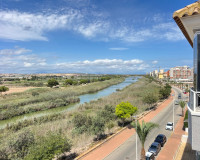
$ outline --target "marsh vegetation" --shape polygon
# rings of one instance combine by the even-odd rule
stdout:
[[[94,143],[108,136],[120,128],[121,128],[120,123],[121,119],[117,117],[115,107],[122,102],[128,102],[136,107],[137,107],[137,113],[132,114],[139,114],[145,111],[150,105],[144,102],[143,101],[144,97],[150,94],[153,94],[161,99],[160,90],[164,88],[159,84],[153,81],[150,82],[148,78],[143,77],[136,82],[108,96],[81,105],[77,108],[75,110],[63,113],[58,113],[23,121],[9,125],[0,131],[0,144],[1,142],[0,152],[5,153],[3,156],[10,160],[10,157],[17,156],[17,159],[26,159],[30,157],[34,157],[42,152],[49,154],[50,157],[62,154],[66,156],[71,153],[75,153],[78,154],[89,148]],[[60,96],[69,94],[66,93],[73,93],[71,97],[75,97],[79,94],[90,93],[115,83],[118,83],[122,80],[116,79],[97,82],[82,86],[70,86],[62,93],[63,89],[56,90],[52,91],[51,89],[43,89],[39,91],[39,95],[33,96],[31,95],[32,91],[25,92],[25,95],[19,94],[22,99],[17,101],[13,96],[7,97],[20,104],[25,100],[24,95],[29,96],[31,101],[38,99],[37,103],[41,104],[47,101],[40,101],[42,95],[55,95],[50,98],[45,98],[49,100],[53,97],[55,101]],[[35,142],[30,145],[26,145],[26,151],[21,151],[19,146],[12,152],[3,152],[13,146],[9,144],[12,142],[22,143],[17,139],[20,139],[21,135],[25,134],[29,132],[29,136],[34,138],[30,139]],[[43,142],[50,145],[51,151],[52,152],[44,151]],[[53,135],[58,142],[59,146],[58,148],[53,148],[53,144],[57,143],[50,139]],[[20,156],[15,154],[17,149],[19,149]],[[5,100],[3,99],[5,107],[6,105]],[[27,103],[21,107],[27,106]],[[26,144],[30,144],[28,140]],[[40,139],[43,137],[44,141]],[[12,106],[12,103],[8,104]],[[40,158],[44,160],[44,157]]]

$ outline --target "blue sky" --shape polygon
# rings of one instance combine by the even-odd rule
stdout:
[[[172,18],[173,12],[195,2],[190,0],[185,1],[163,0],[66,0],[0,0],[0,73],[93,73],[130,74],[146,73],[155,69],[162,68],[166,70],[171,67],[183,65],[187,65],[192,67],[193,51],[191,47],[177,26]]]

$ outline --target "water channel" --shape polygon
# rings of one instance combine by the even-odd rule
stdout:
[[[118,84],[110,86],[111,87],[106,88],[95,93],[89,94],[79,95],[80,101],[81,102],[73,104],[67,106],[61,107],[56,108],[43,111],[35,112],[19,116],[17,116],[13,118],[6,120],[1,120],[0,123],[0,129],[5,127],[7,124],[14,123],[27,119],[30,119],[36,117],[40,117],[45,115],[49,115],[55,113],[60,113],[70,111],[78,107],[82,104],[90,102],[109,95],[115,92],[119,89],[120,90],[131,84],[136,82],[140,77],[128,77],[122,82]]]

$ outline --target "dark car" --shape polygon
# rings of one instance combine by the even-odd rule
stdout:
[[[181,99],[181,93],[178,94],[178,99]]]
[[[160,143],[156,142],[153,142],[150,147],[149,146],[148,152],[152,152],[155,156],[158,154],[161,149],[161,147]]]
[[[156,142],[160,143],[161,147],[163,147],[167,140],[166,136],[162,134],[159,134],[156,138],[154,142]]]

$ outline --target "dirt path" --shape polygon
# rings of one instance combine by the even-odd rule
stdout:
[[[3,92],[3,95],[7,94],[16,93],[23,92],[30,89],[34,88],[38,88],[36,87],[13,87],[8,89],[10,90],[6,92]]]

